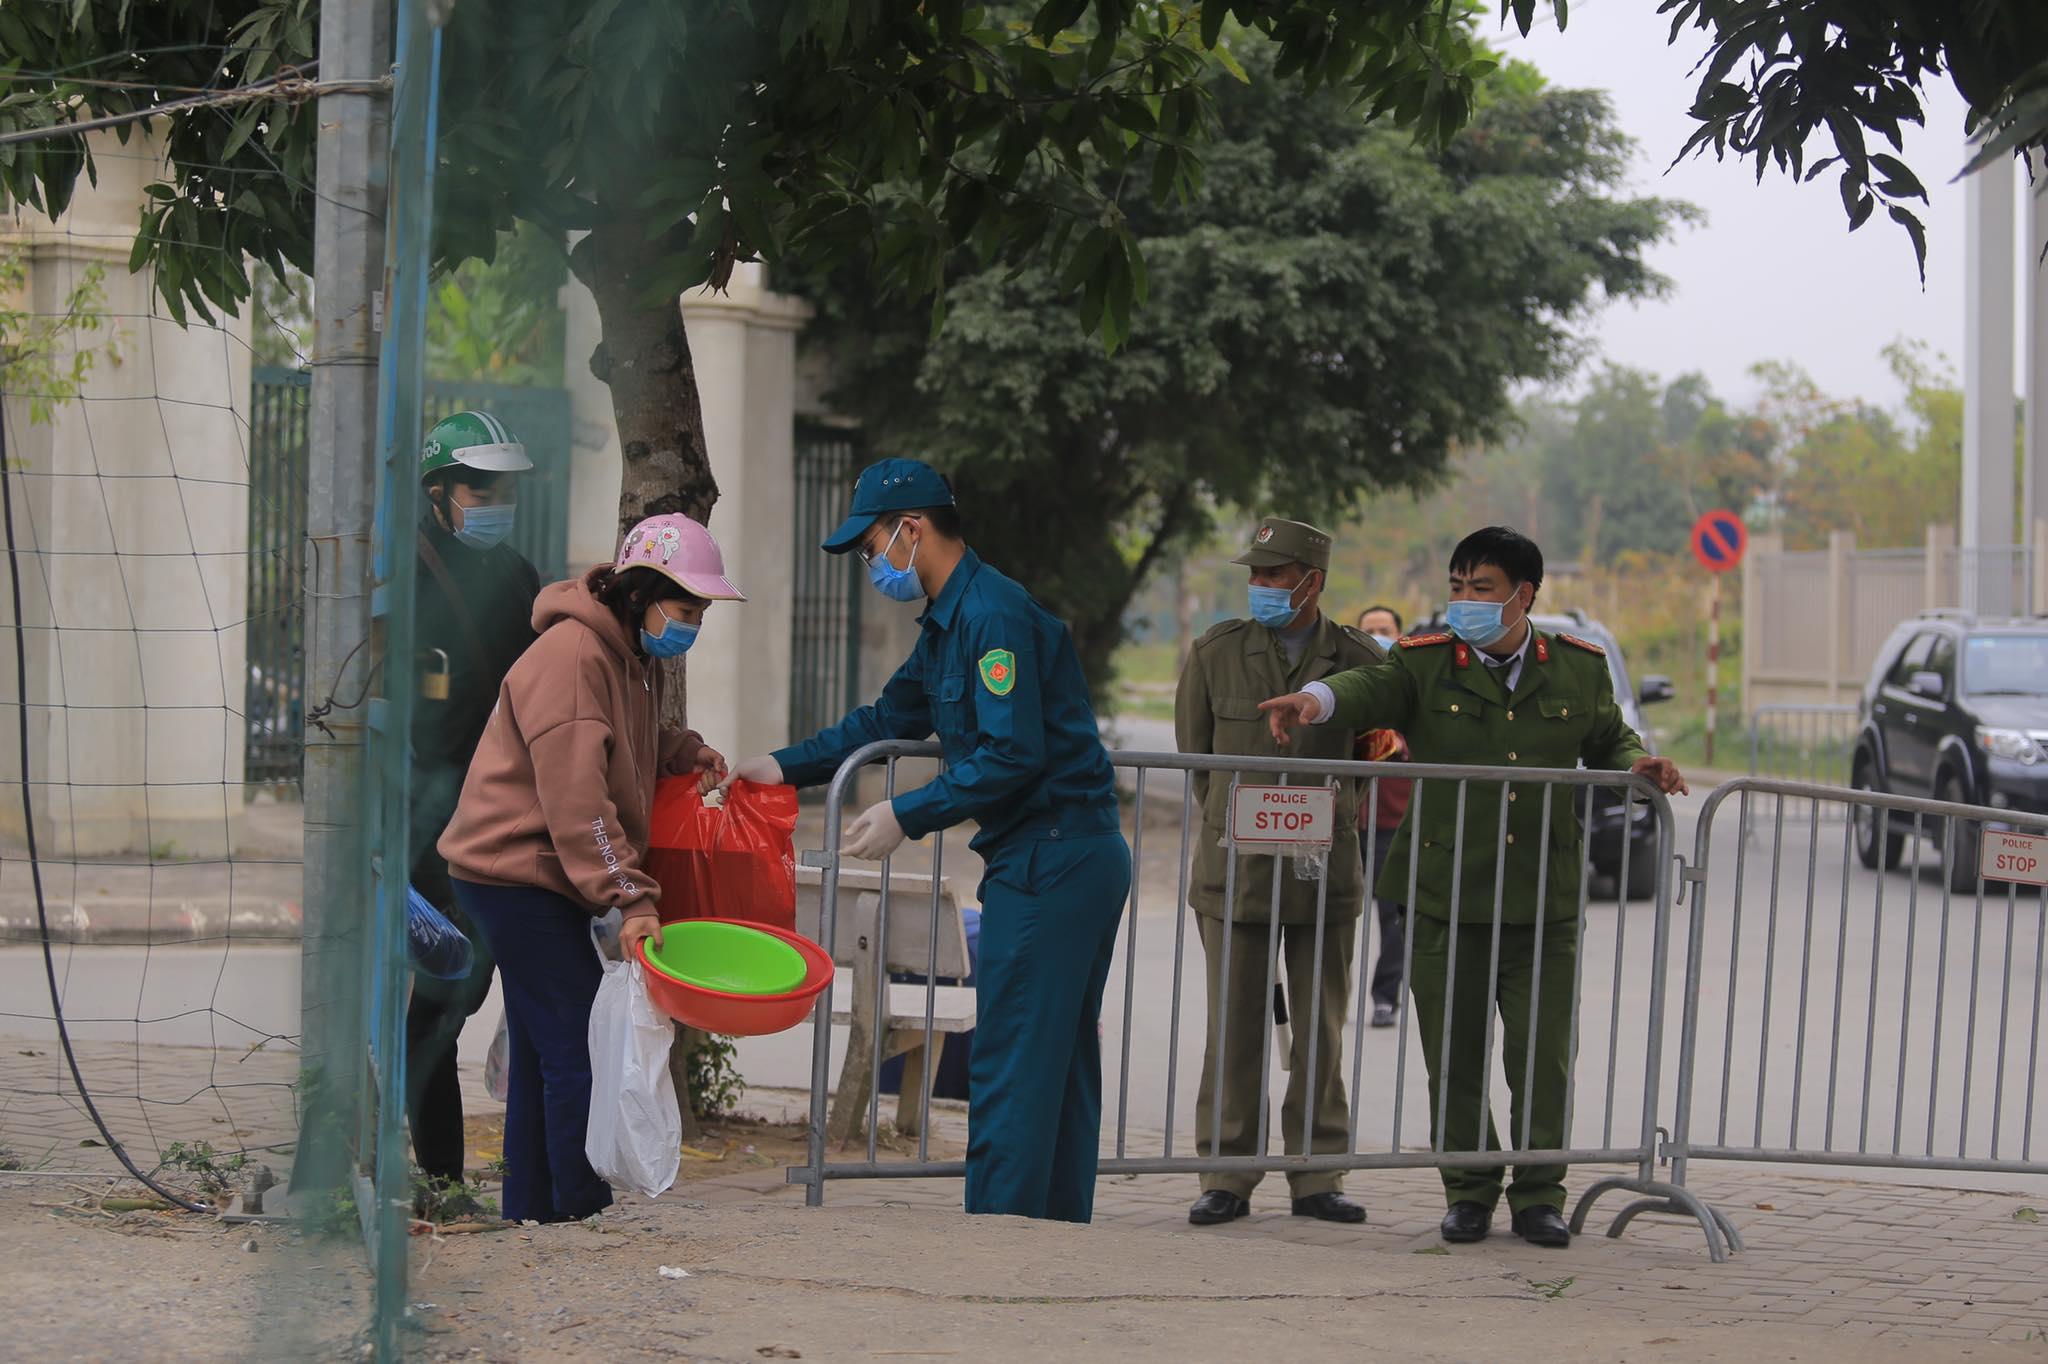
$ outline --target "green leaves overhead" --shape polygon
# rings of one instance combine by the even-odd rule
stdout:
[[[78,119],[141,110],[190,93],[268,80],[313,58],[319,14],[313,0],[75,0],[68,4],[9,5],[0,10],[0,133],[55,127]],[[315,129],[312,105],[263,100],[195,109],[125,126],[104,137],[126,156],[144,155],[143,132],[154,133],[165,166],[142,211],[130,267],[154,269],[154,287],[174,320],[239,312],[250,296],[249,265],[260,262],[281,277],[287,263],[310,271]],[[56,217],[68,206],[79,174],[93,174],[83,138],[68,137],[0,145],[0,211],[19,203]]]
[[[862,262],[778,281],[812,299],[819,316],[805,336],[842,380],[833,406],[861,419],[877,452],[919,452],[955,477],[977,547],[1073,625],[1085,665],[1099,681],[1134,591],[1203,532],[1219,506],[1337,521],[1375,490],[1429,485],[1454,450],[1500,432],[1510,421],[1513,386],[1555,378],[1576,359],[1575,322],[1601,299],[1643,297],[1659,287],[1643,256],[1683,209],[1660,201],[1622,197],[1627,148],[1601,95],[1547,90],[1523,67],[1494,75],[1477,92],[1473,125],[1440,149],[1359,119],[1347,92],[1328,88],[1305,98],[1271,76],[1272,48],[1245,45],[1249,84],[1218,68],[1204,82],[1215,133],[1203,150],[1203,192],[1187,201],[1137,196],[1119,220],[1074,224],[1056,270],[1039,262],[1018,269],[957,250],[948,266],[946,329],[934,338],[924,310],[880,288]],[[1119,347],[1113,362],[1073,322],[1076,307]],[[1115,323],[1129,279],[1128,332]],[[1155,164],[1176,149],[1145,145]]]
[[[1947,73],[1969,102],[1977,150],[1962,173],[1969,173],[2028,148],[2048,147],[2048,5],[2040,0],[1660,0],[1659,13],[1670,15],[1673,41],[1690,26],[1711,35],[1691,113],[1699,124],[1679,154],[1750,158],[1760,179],[1768,167],[1807,180],[1833,172],[1852,231],[1870,219],[1879,204],[1907,232],[1924,283],[1927,236],[1912,203],[1928,199],[1922,183],[1898,158],[1871,148],[1878,138],[1898,152],[1904,126],[1923,122],[1922,86]],[[1528,33],[1537,0],[1503,0],[1502,14]],[[1810,143],[1824,131],[1834,153],[1806,166]],[[1566,15],[1563,0],[1552,0],[1560,28]]]
[[[1209,72],[1246,80],[1244,52],[1269,49],[1268,76],[1307,91],[1340,89],[1359,117],[1385,118],[1439,144],[1471,116],[1473,79],[1492,65],[1472,35],[1469,5],[1432,0],[1221,0],[1217,3],[1051,0],[1035,5],[841,0],[467,0],[454,7],[443,49],[437,253],[442,267],[488,255],[498,234],[520,220],[557,232],[629,220],[658,247],[662,266],[636,279],[647,301],[726,278],[736,262],[867,259],[895,290],[917,297],[939,293],[953,253],[1014,265],[1041,259],[1074,280],[1070,305],[1113,348],[1127,333],[1143,291],[1142,258],[1124,224],[1132,199],[1189,200],[1202,185],[1202,151],[1213,132]],[[318,17],[314,0],[77,1],[0,8],[0,47],[17,63],[0,98],[0,130],[146,106],[162,91],[255,82],[312,57]],[[163,297],[176,314],[238,308],[249,292],[243,259],[310,264],[311,108],[270,102],[205,109],[168,118],[170,198],[153,203],[142,225]],[[0,148],[0,183],[9,199],[60,214],[84,161],[79,140]],[[59,71],[134,81],[132,90],[65,81]],[[1068,253],[1087,249],[1089,268],[1070,273]]]

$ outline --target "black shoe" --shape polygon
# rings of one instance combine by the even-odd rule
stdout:
[[[1454,1243],[1471,1243],[1484,1240],[1490,1229],[1492,1210],[1485,1205],[1471,1201],[1461,1201],[1451,1205],[1441,1222],[1440,1233],[1444,1241]]]
[[[1223,1190],[1211,1190],[1203,1193],[1190,1209],[1188,1222],[1196,1226],[1216,1225],[1247,1216],[1250,1209],[1249,1201]]]
[[[1394,1006],[1383,1004],[1376,1004],[1372,1016],[1372,1027],[1377,1028],[1393,1027],[1398,1016]]]
[[[1538,1205],[1517,1211],[1511,1216],[1514,1233],[1533,1245],[1552,1248],[1566,1248],[1571,1242],[1571,1233],[1560,1211],[1547,1205]]]
[[[1367,1211],[1363,1206],[1337,1192],[1331,1191],[1293,1198],[1292,1214],[1297,1217],[1309,1217],[1328,1222],[1355,1224],[1367,1221]]]

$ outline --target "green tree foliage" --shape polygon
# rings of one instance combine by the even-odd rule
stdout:
[[[492,259],[470,258],[437,280],[429,297],[426,328],[428,374],[433,379],[556,386],[564,381],[565,322],[558,295],[567,277],[564,247],[539,229],[523,224],[502,235]],[[254,279],[254,318],[251,345],[257,364],[303,369],[308,365],[312,323],[313,280],[290,266],[281,278],[260,272]]]
[[[1671,15],[1673,41],[1689,26],[1711,35],[1691,113],[1698,125],[1680,156],[1706,152],[1751,160],[1760,179],[1768,167],[1804,180],[1833,173],[1853,231],[1880,207],[1909,234],[1924,279],[1926,230],[1911,205],[1928,198],[1919,178],[1900,158],[1903,126],[1923,123],[1922,89],[1946,71],[1966,100],[1979,149],[1972,170],[2025,149],[2048,147],[2048,5],[2039,0],[1660,0],[1659,13]],[[1503,0],[1503,9],[1528,33],[1538,0]],[[1811,142],[1825,128],[1833,153],[1809,160]],[[1560,27],[1567,18],[1567,0],[1549,0]]]
[[[29,290],[27,244],[12,238],[0,238],[0,370],[7,395],[25,402],[31,423],[49,423],[57,408],[78,397],[98,364],[119,362],[119,339],[106,312],[103,267],[95,262],[80,271],[54,311],[37,311]]]
[[[1586,394],[1576,403],[1569,428],[1544,448],[1537,468],[1551,513],[1545,532],[1554,553],[1569,553],[1588,562],[1622,551],[1669,543],[1684,533],[1687,521],[1685,498],[1673,473],[1665,405],[1655,378],[1640,371],[1611,366],[1595,374]]]
[[[1273,52],[1275,74],[1307,90],[1340,89],[1362,109],[1441,141],[1467,119],[1474,81],[1494,64],[1473,39],[1467,6],[1432,0],[1221,0],[1198,6],[1121,0],[1047,0],[1036,7],[890,0],[603,0],[466,0],[454,6],[443,46],[438,254],[444,267],[489,254],[502,231],[523,220],[554,234],[585,231],[571,263],[596,296],[604,339],[591,367],[611,385],[627,468],[622,518],[675,508],[706,517],[714,497],[688,346],[673,301],[678,290],[724,282],[736,262],[859,259],[890,286],[930,299],[955,252],[1045,267],[1088,329],[1120,342],[1145,291],[1143,265],[1123,216],[1126,179],[1097,172],[1144,156],[1157,197],[1194,192],[1213,121],[1203,81],[1212,67],[1237,64],[1223,39]],[[313,0],[81,0],[0,8],[0,46],[9,61],[0,132],[134,110],[186,91],[257,82],[311,56],[317,17]],[[250,294],[246,260],[308,268],[315,124],[311,106],[281,99],[190,108],[168,117],[168,167],[136,244],[172,310],[237,309]],[[0,196],[60,213],[87,158],[80,138],[0,146]]]
[[[1051,266],[1006,269],[963,251],[947,280],[947,326],[932,337],[924,313],[850,268],[800,282],[821,309],[811,338],[825,347],[843,382],[835,400],[863,418],[877,450],[929,456],[954,476],[978,546],[1072,624],[1091,675],[1103,676],[1130,601],[1152,571],[1205,534],[1219,506],[1341,521],[1372,490],[1428,486],[1457,445],[1498,436],[1511,425],[1510,384],[1560,378],[1575,357],[1571,325],[1601,299],[1645,295],[1660,286],[1641,258],[1681,209],[1663,201],[1619,197],[1626,148],[1601,95],[1549,90],[1522,68],[1484,82],[1472,125],[1436,152],[1392,132],[1359,125],[1339,90],[1301,98],[1254,57],[1249,84],[1213,77],[1209,92],[1218,125],[1203,194],[1133,209],[1127,221],[1148,274],[1148,298],[1114,364],[1070,323]],[[1109,182],[1128,169],[1102,163],[1096,175]],[[1158,175],[1156,159],[1128,172]]]
[[[1761,407],[1780,432],[1780,493],[1774,521],[1792,548],[1824,548],[1831,530],[1853,531],[1861,548],[1900,547],[1921,544],[1929,522],[1950,520],[1959,501],[1962,440],[1962,402],[1952,374],[1917,347],[1899,344],[1885,353],[1907,394],[1903,411],[1895,415],[1857,401],[1826,396],[1798,367],[1781,363],[1759,366],[1756,372],[1766,385]]]
[[[494,259],[470,258],[438,280],[430,300],[427,327],[429,377],[456,380],[483,380],[499,384],[560,386],[564,376],[564,319],[558,295],[568,276],[562,245],[538,228],[523,224],[503,235]]]

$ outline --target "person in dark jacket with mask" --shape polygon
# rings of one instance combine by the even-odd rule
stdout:
[[[523,445],[490,413],[463,410],[437,423],[422,446],[420,473],[430,507],[419,528],[415,607],[416,674],[420,687],[412,733],[411,881],[415,889],[468,935],[474,950],[472,969],[462,979],[441,980],[417,973],[407,1013],[407,1106],[416,1163],[437,1184],[457,1184],[464,1178],[464,1123],[457,1060],[457,1040],[466,1020],[483,1005],[491,986],[495,967],[484,940],[459,907],[437,842],[453,816],[463,782],[507,673],[535,638],[531,618],[540,583],[536,569],[506,541],[514,525],[519,476],[533,467]]]

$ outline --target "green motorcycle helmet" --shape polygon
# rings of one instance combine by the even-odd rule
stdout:
[[[429,431],[421,450],[420,477],[423,482],[450,468],[463,467],[487,473],[511,473],[529,471],[534,467],[523,444],[489,413],[466,410],[446,416]]]

